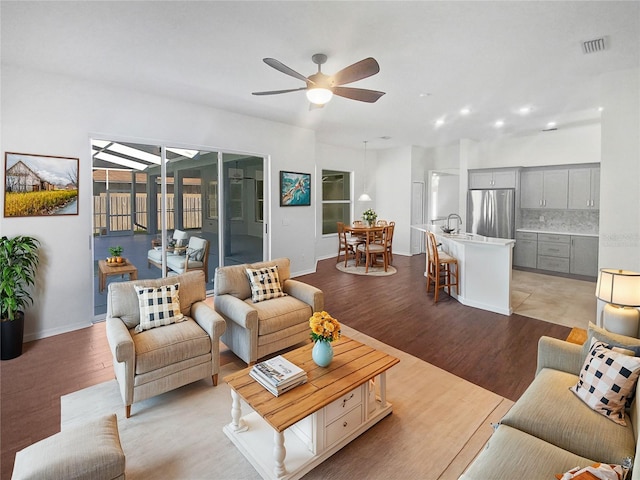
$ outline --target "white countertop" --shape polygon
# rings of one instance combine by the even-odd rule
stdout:
[[[518,232],[537,233],[547,234],[568,235],[578,236],[595,237],[599,237],[599,234],[586,233],[582,233],[562,231],[563,232],[553,231],[544,230],[519,228],[515,230]]]
[[[487,237],[480,235],[462,232],[457,234],[447,234],[441,231],[438,226],[427,224],[419,224],[410,226],[417,230],[425,232],[429,231],[442,238],[448,239],[455,242],[502,246],[510,245],[515,243],[515,240],[499,238]]]

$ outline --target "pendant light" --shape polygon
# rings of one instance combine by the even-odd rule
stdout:
[[[368,202],[372,201],[371,197],[367,194],[366,175],[366,168],[367,170],[366,162],[367,144],[367,140],[363,141],[364,145],[363,178],[364,182],[363,183],[363,193],[359,196],[358,201],[363,202]]]

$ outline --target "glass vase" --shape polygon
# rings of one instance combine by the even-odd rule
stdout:
[[[312,350],[312,357],[314,361],[318,366],[323,367],[327,367],[331,362],[333,358],[333,348],[330,342],[326,341],[320,340],[316,341]]]

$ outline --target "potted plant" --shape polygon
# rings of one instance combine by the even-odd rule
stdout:
[[[22,354],[22,349],[24,329],[24,308],[33,303],[33,299],[29,287],[34,286],[36,270],[39,262],[38,251],[40,244],[37,239],[27,236],[18,236],[10,239],[4,235],[0,240],[0,324],[2,336],[0,350],[0,356],[2,360],[15,358]]]
[[[372,209],[370,208],[363,212],[362,217],[364,221],[368,223],[369,226],[374,226],[377,218],[377,213]]]
[[[109,251],[111,255],[111,257],[106,261],[109,263],[123,263],[122,255],[123,251],[123,247],[121,246],[112,246],[114,247],[109,247]]]

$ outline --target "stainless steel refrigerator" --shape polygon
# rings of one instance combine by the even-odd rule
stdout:
[[[490,237],[515,239],[515,189],[492,189],[490,190],[469,190],[468,194],[467,215],[467,232]]]

